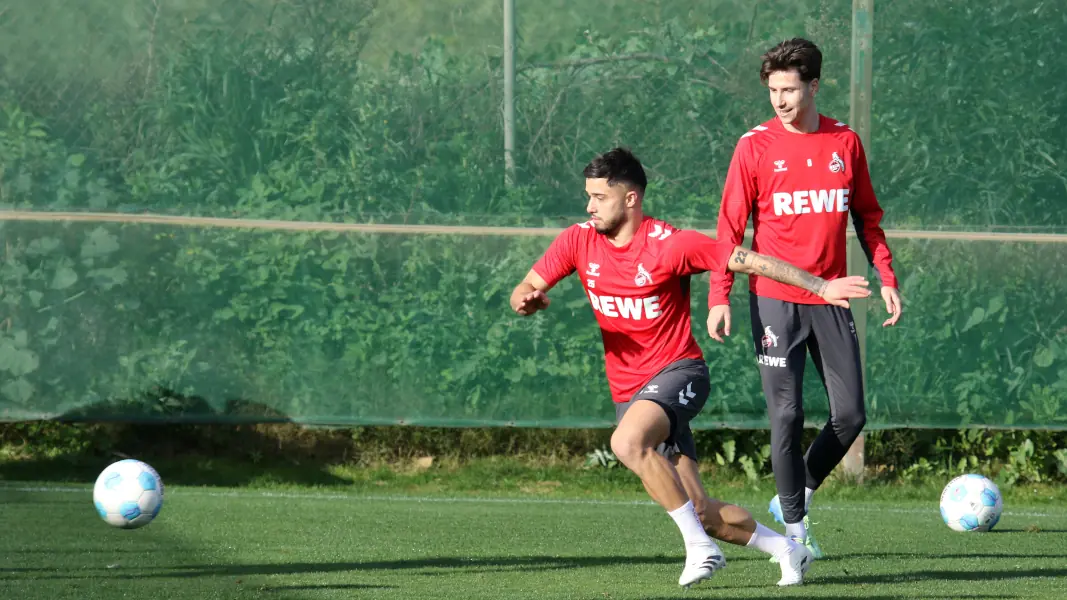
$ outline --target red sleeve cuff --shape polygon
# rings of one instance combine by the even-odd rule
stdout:
[[[897,278],[894,276],[896,275],[891,272],[887,274],[879,272],[881,280],[881,286],[895,288],[899,289]]]
[[[710,295],[708,305],[709,308],[720,305],[729,305],[729,299],[728,295],[715,293]]]

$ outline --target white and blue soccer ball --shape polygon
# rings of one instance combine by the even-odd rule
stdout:
[[[940,509],[943,520],[951,529],[961,532],[987,532],[994,528],[1003,513],[1003,498],[997,486],[987,477],[976,474],[966,474],[957,477],[950,481],[943,490],[940,501]]]
[[[164,491],[163,482],[158,473],[149,465],[139,460],[127,459],[113,463],[103,470],[96,480],[93,493],[95,507],[100,517],[108,524],[122,529],[136,529],[149,524],[159,513],[163,505]]]

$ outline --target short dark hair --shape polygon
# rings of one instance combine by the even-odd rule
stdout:
[[[811,41],[801,38],[795,38],[781,42],[769,50],[761,57],[762,61],[760,72],[761,81],[766,84],[771,74],[778,71],[787,71],[795,69],[803,82],[809,82],[814,79],[819,79],[821,75],[822,54],[818,47]]]
[[[635,155],[627,148],[617,147],[594,158],[584,169],[583,174],[588,179],[594,179],[603,178],[608,180],[608,184],[613,186],[618,183],[625,183],[643,194],[647,185],[647,178],[641,163]]]

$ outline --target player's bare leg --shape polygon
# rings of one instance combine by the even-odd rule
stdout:
[[[656,447],[669,437],[670,422],[663,407],[652,401],[637,400],[622,418],[611,439],[611,448],[618,459],[639,477],[653,500],[669,512],[680,508],[690,500],[671,461],[656,451]]]
[[[757,524],[751,513],[742,507],[725,503],[709,497],[700,478],[697,462],[686,456],[676,454],[672,459],[688,497],[693,503],[707,533],[716,539],[738,545],[747,545]]]
[[[637,399],[623,417],[611,438],[611,448],[618,459],[639,477],[652,498],[666,510],[674,520],[682,533],[687,553],[686,563],[679,581],[680,585],[687,587],[708,578],[725,565],[725,558],[718,546],[707,534],[672,462],[655,450],[670,436],[670,420],[664,408],[655,402]]]
[[[697,462],[685,455],[676,455],[672,460],[688,496],[693,503],[707,533],[716,539],[737,545],[752,547],[771,555],[781,567],[782,577],[777,585],[783,586],[800,584],[813,561],[809,551],[801,544],[797,543],[757,522],[749,511],[741,507],[709,497],[700,478]]]

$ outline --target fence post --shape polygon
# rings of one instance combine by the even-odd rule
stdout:
[[[515,145],[514,118],[515,100],[514,96],[515,80],[516,35],[515,20],[515,0],[503,0],[503,32],[504,42],[503,46],[504,96],[503,116],[504,134],[505,184],[510,188],[515,182],[515,166],[514,151]]]
[[[874,0],[853,0],[852,38],[851,45],[850,126],[858,134],[866,149],[870,148],[872,87],[873,13]],[[864,390],[867,386],[867,368],[866,341],[868,300],[859,300],[852,303],[854,320],[859,344]],[[862,433],[850,448],[842,463],[844,473],[859,480],[863,480],[865,437]],[[856,237],[851,237],[848,243],[847,269],[850,274],[869,274],[868,261]],[[851,221],[849,227],[854,231]]]

